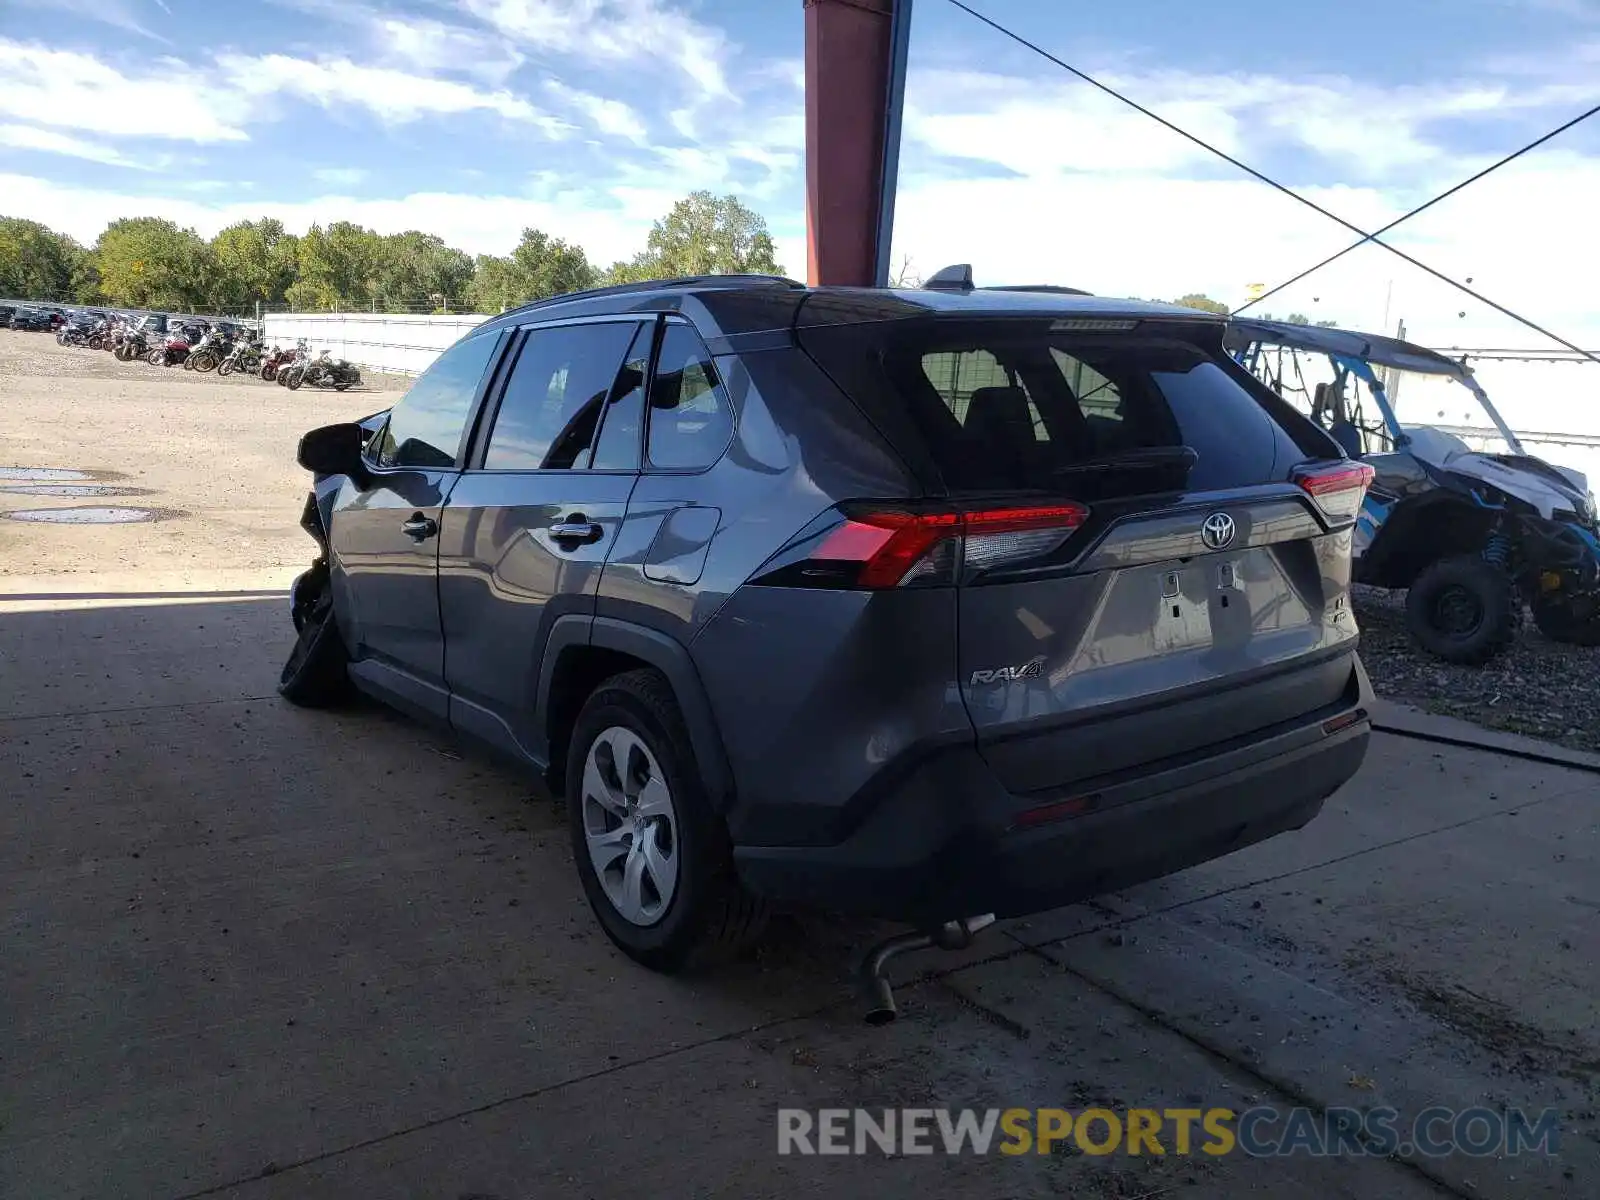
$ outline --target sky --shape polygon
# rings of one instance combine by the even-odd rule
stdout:
[[[601,266],[640,250],[652,221],[695,188],[735,193],[767,218],[789,274],[804,276],[803,2],[798,0],[0,0],[0,214],[36,218],[87,243],[118,216],[163,215],[208,235],[232,221],[273,214],[293,229],[343,218],[389,232],[418,227],[473,253],[507,253],[526,225],[581,244]],[[1382,224],[1600,101],[1600,0],[1302,0],[1294,4],[1177,0],[971,0],[976,9],[1365,230]],[[1252,284],[1275,284],[1356,239],[1352,234],[1008,40],[944,0],[915,0],[895,239],[895,258],[922,274],[969,261],[980,283],[1060,283],[1105,294],[1165,298],[1198,291],[1238,306]],[[1600,116],[1398,228],[1388,240],[1452,278],[1586,346],[1600,346]],[[1371,245],[1268,302],[1266,309],[1390,332],[1402,318],[1412,338],[1437,346],[1545,346],[1539,335]]]

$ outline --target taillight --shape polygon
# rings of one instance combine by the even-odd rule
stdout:
[[[771,568],[760,573],[755,581],[772,585],[875,589],[953,583],[970,574],[1031,559],[1056,549],[1085,522],[1090,510],[1074,501],[1038,505],[926,510],[849,505],[841,522],[791,549],[799,552],[780,554]]]
[[[1375,471],[1368,464],[1353,462],[1341,462],[1333,465],[1299,468],[1294,479],[1316,502],[1318,506],[1330,519],[1341,522],[1353,521],[1360,512],[1365,493],[1374,478]]]

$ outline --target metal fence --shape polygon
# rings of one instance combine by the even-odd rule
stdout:
[[[264,340],[269,344],[290,345],[303,340],[314,353],[327,349],[333,356],[346,359],[364,369],[413,376],[425,370],[441,352],[489,317],[483,314],[423,315],[345,313],[266,313],[263,318]]]

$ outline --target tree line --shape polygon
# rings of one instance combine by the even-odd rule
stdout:
[[[386,236],[352,222],[331,222],[295,235],[274,217],[236,222],[209,239],[160,217],[131,217],[112,222],[89,247],[34,220],[0,216],[0,297],[171,311],[192,310],[247,313],[259,306],[304,311],[409,311],[456,308],[486,313],[586,287],[660,277],[735,272],[782,273],[765,219],[735,198],[699,191],[682,199],[651,228],[643,251],[601,269],[575,244],[528,227],[509,255],[470,255],[435,235],[413,230]]]

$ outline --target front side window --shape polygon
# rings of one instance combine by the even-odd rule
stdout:
[[[486,451],[484,467],[490,470],[586,469],[598,426],[624,357],[637,331],[637,322],[608,322],[535,329],[528,334],[509,375]]]
[[[375,459],[379,467],[410,467],[448,469],[455,467],[463,436],[472,413],[479,386],[501,340],[497,334],[483,334],[467,338],[443,352],[394,407],[378,442]]]
[[[666,328],[649,397],[648,458],[652,467],[673,470],[700,470],[719,460],[732,438],[733,416],[708,350],[693,329],[675,323]]]

